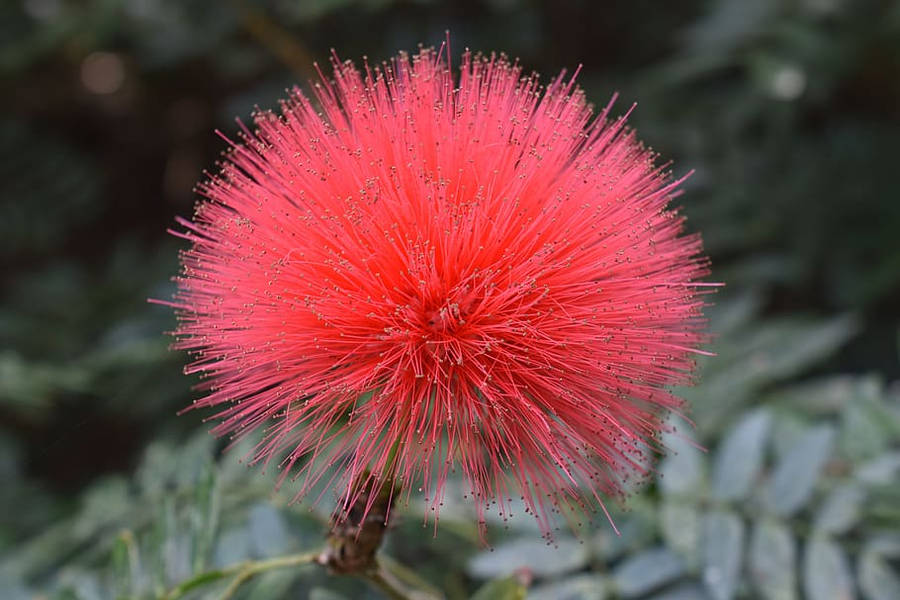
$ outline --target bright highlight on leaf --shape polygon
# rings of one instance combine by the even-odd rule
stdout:
[[[682,234],[683,218],[669,205],[679,186],[608,107],[595,116],[575,82],[560,75],[545,87],[503,56],[464,54],[457,75],[445,52],[425,49],[412,57],[402,54],[380,67],[334,62],[334,79],[314,85],[314,101],[295,90],[280,114],[257,112],[254,131],[245,130],[216,174],[198,187],[204,199],[179,235],[190,241],[173,305],[179,314],[176,347],[191,351],[196,358],[186,372],[203,374],[206,394],[196,405],[218,409],[216,433],[240,437],[260,428],[265,433],[253,460],[277,463],[302,497],[315,488],[338,490],[340,514],[383,480],[392,479],[406,497],[422,494],[436,521],[449,473],[460,470],[481,517],[492,504],[506,517],[512,497],[520,497],[546,534],[552,527],[550,513],[565,507],[597,510],[608,497],[620,495],[626,479],[647,474],[647,454],[660,450],[663,414],[681,405],[667,386],[688,383],[702,337],[702,277],[708,272],[699,237]]]

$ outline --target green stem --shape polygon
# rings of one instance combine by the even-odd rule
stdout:
[[[225,600],[231,597],[241,585],[256,575],[266,571],[287,567],[314,563],[320,552],[308,552],[258,561],[246,561],[220,569],[203,572],[179,584],[168,592],[161,596],[160,600],[175,600],[195,589],[216,581],[233,576],[235,577],[223,593],[220,599]]]
[[[367,580],[375,587],[379,589],[391,600],[410,600],[410,595],[403,585],[390,573],[383,569],[380,566],[370,572],[361,575],[361,577]]]
[[[416,577],[416,581],[411,581],[411,577],[400,577],[406,573],[399,572],[406,567],[399,569],[400,565],[393,560],[381,555],[376,561],[375,569],[361,575],[379,589],[391,600],[443,600],[443,595],[436,591],[431,585]]]

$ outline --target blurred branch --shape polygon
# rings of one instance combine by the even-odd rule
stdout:
[[[316,74],[312,69],[313,59],[311,54],[294,33],[290,32],[268,16],[264,11],[251,6],[244,0],[236,0],[242,15],[242,22],[245,29],[265,48],[298,76],[307,79],[314,78]]]

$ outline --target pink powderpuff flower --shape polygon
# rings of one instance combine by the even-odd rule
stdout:
[[[673,180],[608,106],[595,117],[581,90],[562,74],[545,87],[503,56],[464,54],[457,79],[444,50],[424,49],[414,56],[402,54],[379,67],[334,61],[334,79],[315,84],[313,101],[296,88],[277,114],[257,111],[254,132],[245,129],[216,174],[198,186],[203,199],[178,235],[190,241],[173,302],[179,318],[175,348],[190,350],[196,360],[185,371],[203,375],[206,395],[194,405],[218,409],[215,433],[239,437],[256,429],[264,432],[251,460],[277,463],[296,484],[298,499],[315,489],[338,489],[337,519],[358,502],[374,503],[371,485],[390,480],[405,494],[421,493],[436,522],[449,473],[460,471],[482,523],[491,504],[504,516],[515,494],[549,536],[554,512],[602,508],[604,500],[621,495],[624,479],[648,474],[647,452],[659,451],[664,416],[681,405],[668,386],[687,383],[703,338],[701,308],[707,264],[698,235],[683,235],[683,217],[668,206],[682,180]]]

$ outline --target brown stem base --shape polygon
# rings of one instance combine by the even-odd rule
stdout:
[[[389,521],[392,497],[396,497],[398,491],[388,482],[380,483],[368,480],[368,474],[363,474],[363,480],[368,482],[370,492],[360,494],[348,511],[334,517],[332,521],[332,528],[328,536],[326,548],[317,556],[317,562],[333,573],[356,576],[366,580],[379,589],[391,600],[439,600],[443,595],[433,590],[416,589],[424,582],[418,581],[412,584],[401,580],[389,565],[378,560],[377,554],[385,535]]]
[[[363,474],[363,481],[367,481],[369,492],[360,494],[348,511],[334,517],[326,548],[319,557],[318,562],[334,573],[345,574],[361,574],[377,568],[376,554],[383,540],[389,519],[392,494],[392,487],[390,483],[380,483],[369,479],[368,474]]]

